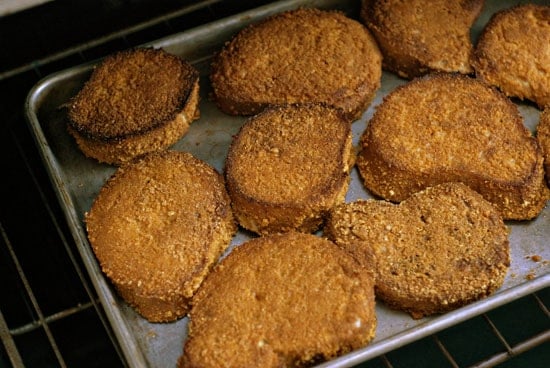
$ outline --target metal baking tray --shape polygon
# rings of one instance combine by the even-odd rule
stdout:
[[[143,319],[122,301],[101,272],[88,242],[83,224],[83,215],[89,209],[101,186],[114,172],[116,168],[85,158],[66,131],[66,110],[63,106],[81,87],[90,74],[93,63],[87,63],[49,76],[35,85],[29,93],[25,107],[27,120],[54,187],[80,254],[87,269],[129,365],[133,367],[166,367],[175,366],[187,335],[187,317],[170,324],[152,324]],[[502,288],[488,298],[443,315],[414,320],[408,314],[388,309],[381,302],[376,305],[378,324],[375,339],[368,346],[321,365],[325,367],[349,367],[441,330],[550,285],[550,208],[546,208],[536,220],[525,222],[509,222],[512,264]],[[243,122],[245,118],[228,116],[218,110],[208,97],[210,91],[208,75],[211,56],[241,28],[266,16],[301,6],[309,6],[341,10],[356,20],[360,1],[324,0],[309,1],[287,0],[267,5],[152,42],[146,46],[161,47],[192,62],[201,71],[201,117],[191,125],[189,132],[172,149],[187,151],[207,162],[221,172],[230,141]],[[356,144],[375,108],[386,94],[405,81],[392,74],[384,72],[381,87],[370,107],[359,120],[353,123],[353,139]],[[499,9],[511,6],[513,2],[487,1],[484,11],[473,28],[472,35],[474,40],[493,12]],[[369,197],[354,168],[351,182],[346,201]],[[540,112],[531,104],[517,103],[527,125],[534,132]],[[248,233],[239,232],[232,242],[232,248],[248,239]]]

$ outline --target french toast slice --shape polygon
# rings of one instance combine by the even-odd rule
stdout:
[[[361,200],[336,206],[330,213],[323,234],[351,254],[367,268],[375,271],[375,294],[390,307],[408,312],[415,319],[434,314],[446,312],[490,295],[502,285],[510,264],[508,231],[499,212],[476,192],[461,183],[445,183],[419,191],[398,205],[382,200]]]
[[[374,337],[376,326],[374,291],[372,273],[330,241],[311,234],[289,232],[255,238],[238,246],[216,266],[194,296],[190,313],[189,334],[179,361],[179,367],[303,367],[312,365],[367,345]]]
[[[539,122],[536,129],[537,135],[537,139],[541,148],[543,154],[544,160],[544,166],[546,175],[547,183],[550,183],[550,105],[542,111],[540,115]]]
[[[383,68],[393,72],[404,78],[411,79],[434,71],[453,72],[468,74],[473,72],[470,62],[473,52],[473,47],[470,37],[470,29],[480,13],[484,4],[483,0],[456,1],[440,0],[415,0],[411,1],[389,0],[363,0],[361,6],[361,19],[376,38],[383,56]]]
[[[294,103],[323,103],[340,108],[352,120],[359,118],[367,108],[380,86],[382,70],[382,57],[375,40],[363,25],[340,12],[308,8],[300,8],[271,16],[242,30],[224,46],[212,63],[210,77],[213,89],[213,98],[221,110],[231,115],[254,115],[267,106]]]
[[[228,191],[235,216],[241,226],[256,233],[263,234],[282,232],[293,230],[305,232],[313,232],[319,228],[328,210],[337,203],[343,202],[350,179],[349,174],[355,158],[352,142],[350,122],[344,118],[340,110],[319,104],[302,104],[270,107],[247,120],[231,143],[225,165],[225,174]]]
[[[373,115],[361,137],[357,165],[365,185],[372,193],[388,200],[398,202],[427,187],[446,182],[462,182],[477,191],[496,206],[506,220],[526,220],[536,217],[545,205],[550,192],[545,182],[541,149],[529,130],[525,127],[517,106],[500,92],[475,79],[458,74],[436,73],[419,78],[399,87],[386,96]]]
[[[199,72],[184,60],[161,49],[145,48],[136,48],[112,54],[95,67],[89,79],[78,93],[68,104],[68,131],[75,139],[78,146],[85,155],[110,164],[119,165],[143,154],[168,148],[186,134],[191,123],[199,117]]]
[[[188,153],[167,150],[148,154],[120,167],[101,189],[90,210],[84,215],[89,241],[103,271],[126,302],[150,322],[170,322],[182,317],[187,313],[191,298],[213,265],[229,244],[237,229],[222,176],[207,164]]]
[[[541,109],[550,104],[550,5],[524,4],[502,10],[494,14],[486,25],[481,34],[476,45],[472,62],[477,77],[489,84],[496,86],[508,96],[518,98],[522,100],[526,99],[535,102]]]

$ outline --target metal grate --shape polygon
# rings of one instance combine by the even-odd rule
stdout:
[[[197,24],[211,21],[262,4],[257,1],[235,3],[216,0],[206,0],[156,16],[120,30],[0,72],[0,88],[3,100],[9,102],[0,108],[0,113],[6,123],[1,127],[2,170],[9,179],[3,178],[0,211],[0,279],[3,291],[0,298],[0,367],[44,366],[49,367],[66,367],[125,366],[124,359],[78,255],[54,194],[23,119],[22,106],[27,91],[40,78],[56,70],[99,57],[121,48],[133,46],[180,31]],[[363,363],[359,367],[492,367],[498,365],[509,367],[518,366],[541,367],[550,366],[550,315],[548,309],[550,298],[549,289],[545,289],[428,337]]]

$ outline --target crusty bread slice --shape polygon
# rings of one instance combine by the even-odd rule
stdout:
[[[402,77],[411,79],[434,71],[457,72],[468,74],[474,72],[469,62],[474,50],[470,37],[470,30],[482,9],[484,1],[480,0],[459,1],[437,0],[412,0],[407,1],[393,0],[363,0],[361,6],[361,18],[375,37],[383,54],[383,68],[398,74]]]
[[[376,327],[374,292],[372,273],[333,243],[316,235],[290,232],[255,238],[237,247],[215,267],[193,298],[190,314],[189,333],[179,363],[179,367],[303,367],[329,359],[364,346],[373,339]]]
[[[149,153],[138,160],[121,166],[102,188],[85,218],[89,241],[104,273],[112,282],[122,297],[145,318],[152,322],[163,322],[172,321],[187,314],[190,299],[221,254],[229,245],[236,228],[222,176],[205,163],[187,153],[172,151]]]
[[[550,184],[550,105],[544,109],[540,115],[539,122],[537,126],[537,139],[541,148],[544,159],[544,164],[547,182]]]
[[[477,77],[489,84],[496,86],[502,90],[506,95],[533,101],[542,109],[546,105],[550,105],[550,5],[524,4],[505,9],[494,14],[485,27],[477,43],[472,61]]]
[[[350,178],[349,174],[355,158],[353,150],[350,124],[342,115],[340,110],[318,104],[303,104],[272,107],[247,120],[231,143],[225,165],[225,173],[228,192],[231,198],[234,214],[241,226],[257,233],[264,234],[296,230],[304,232],[312,232],[318,229],[329,209],[344,200]]]
[[[463,182],[481,194],[496,206],[505,219],[525,220],[536,217],[545,205],[550,193],[545,183],[542,154],[537,142],[526,127],[517,107],[500,92],[475,79],[456,74],[438,73],[416,79],[392,91],[377,108],[361,138],[357,164],[365,185],[372,193],[392,201],[401,201],[423,188],[440,183],[454,181]]]
[[[414,319],[437,313],[443,313],[489,295],[501,286],[510,264],[508,231],[498,211],[477,193],[460,183],[444,183],[417,193],[398,205],[379,200],[362,200],[337,206],[333,209],[323,233],[350,253],[366,267],[375,271],[375,294],[390,307],[409,312]]]
[[[199,78],[198,71],[185,61],[160,49],[138,48],[110,55],[95,68],[90,78],[79,92],[68,104],[68,129],[85,155],[107,163],[119,165],[145,153],[166,149],[180,139],[188,130],[190,123],[199,117]]]
[[[311,8],[302,8],[274,15],[245,28],[227,43],[212,63],[211,80],[213,88],[213,96],[220,109],[229,114],[242,115],[252,115],[271,105],[294,103],[325,103],[342,109],[350,119],[358,119],[366,109],[380,86],[382,70],[381,55],[375,40],[363,25],[337,11],[328,11]]]

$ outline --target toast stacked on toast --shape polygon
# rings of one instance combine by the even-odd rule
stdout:
[[[68,106],[68,129],[85,155],[107,163],[119,165],[145,153],[166,149],[180,139],[187,131],[191,122],[199,117],[199,75],[197,70],[185,61],[160,49],[138,48],[112,54],[103,60],[93,71],[92,75]]]

